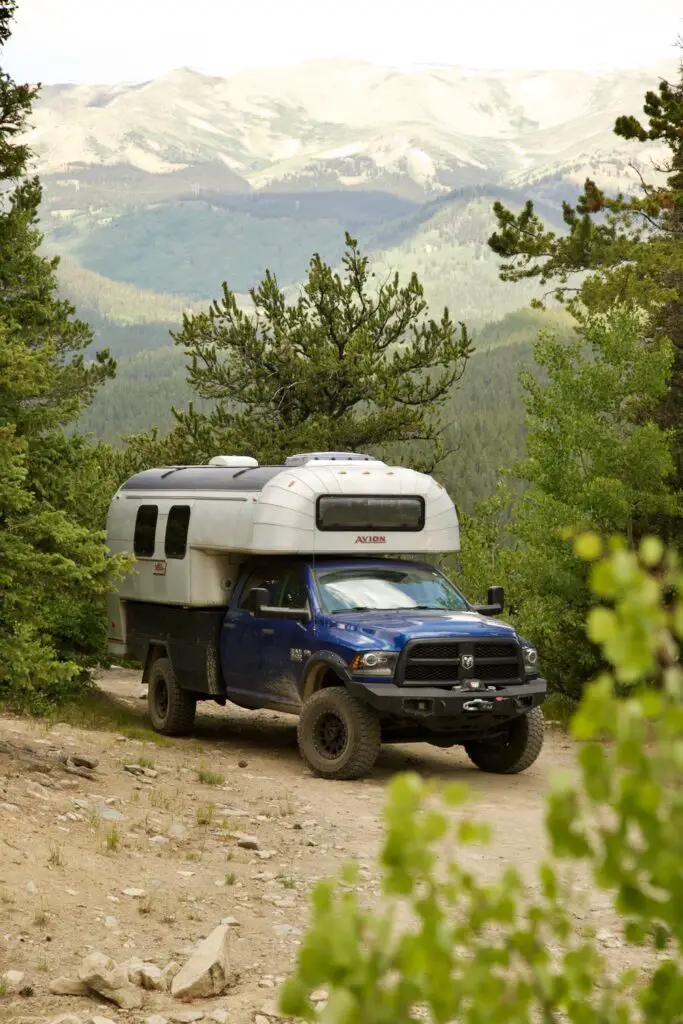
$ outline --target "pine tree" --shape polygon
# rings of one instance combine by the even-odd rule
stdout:
[[[92,529],[92,508],[101,505],[94,471],[101,453],[91,449],[80,436],[67,436],[65,428],[75,421],[101,384],[115,372],[107,351],[86,362],[85,350],[92,340],[88,326],[74,318],[74,308],[57,296],[56,261],[41,256],[38,220],[41,192],[38,179],[25,176],[30,153],[21,141],[37,90],[16,83],[0,69],[0,695],[20,705],[42,710],[82,677],[82,669],[101,653],[103,620],[101,599],[120,563],[107,559],[102,534]],[[0,54],[8,38],[16,4],[0,0]]]
[[[504,259],[500,278],[511,281],[533,278],[551,285],[553,296],[576,310],[605,311],[616,302],[645,310],[653,316],[653,341],[669,338],[675,348],[670,380],[654,416],[661,428],[673,430],[674,470],[670,485],[673,493],[683,494],[683,68],[678,83],[661,82],[657,91],[648,91],[644,101],[645,125],[634,116],[618,117],[614,129],[617,136],[668,149],[668,159],[656,168],[666,179],[654,186],[642,179],[639,195],[610,197],[589,179],[575,206],[563,203],[563,214],[568,233],[562,236],[546,230],[530,200],[518,216],[497,202],[494,207],[499,226],[488,245]],[[658,517],[641,522],[641,532],[649,530],[675,538],[681,524],[676,517]],[[577,285],[578,272],[585,273]]]
[[[250,453],[263,462],[277,463],[290,453],[303,450],[357,450],[381,453],[400,443],[415,463],[432,466],[443,453],[439,413],[463,372],[471,350],[465,325],[456,326],[445,308],[439,321],[429,318],[422,288],[415,275],[402,287],[397,275],[375,287],[368,259],[359,253],[356,241],[347,235],[342,274],[336,273],[317,254],[312,258],[308,278],[298,299],[289,305],[270,271],[251,295],[255,311],[247,313],[238,307],[234,293],[224,283],[222,296],[207,313],[185,316],[183,328],[174,338],[190,358],[189,381],[196,395],[214,405],[207,413],[194,408],[176,413],[177,425],[159,447],[154,438],[134,438],[131,449],[143,463],[151,456],[173,461],[205,460],[218,453]]]

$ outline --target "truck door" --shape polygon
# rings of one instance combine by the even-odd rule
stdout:
[[[298,567],[271,567],[266,565],[250,572],[239,594],[237,606],[229,611],[224,622],[221,643],[221,659],[228,697],[234,695],[238,702],[255,707],[267,704],[298,705],[297,682],[303,667],[303,662],[297,662],[298,653],[306,648],[305,638],[310,627],[306,624],[263,615],[250,605],[249,594],[253,588],[266,588],[270,594],[269,605],[276,606],[304,607],[307,602],[307,593],[303,575]]]
[[[278,618],[264,619],[262,658],[263,684],[269,696],[269,700],[298,707],[300,703],[298,692],[298,685],[304,665],[312,650],[312,623]],[[292,566],[282,574],[275,596],[275,607],[310,608],[309,596],[303,570],[298,566]]]

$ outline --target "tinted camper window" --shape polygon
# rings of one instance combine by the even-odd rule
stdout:
[[[152,557],[155,549],[155,537],[158,514],[158,507],[154,505],[141,505],[137,512],[134,537],[134,554],[139,557]]]
[[[189,523],[190,519],[190,506],[185,505],[172,506],[169,512],[167,523],[165,541],[165,554],[168,559],[183,559],[186,553]]]
[[[404,496],[386,497],[326,495],[318,498],[317,507],[317,528],[322,531],[382,530],[401,532],[418,532],[424,528],[425,518],[424,498],[417,496]]]

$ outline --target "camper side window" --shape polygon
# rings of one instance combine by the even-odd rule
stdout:
[[[183,559],[186,553],[190,514],[190,506],[185,505],[171,506],[168,516],[165,539],[165,554],[168,559]]]
[[[154,505],[141,505],[138,509],[136,517],[134,537],[134,554],[138,557],[153,557],[155,548],[155,538],[158,515],[158,507]]]

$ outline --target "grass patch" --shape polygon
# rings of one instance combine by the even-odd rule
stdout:
[[[213,822],[215,814],[215,807],[213,803],[208,803],[197,808],[196,813],[196,824],[199,826],[208,826]]]
[[[173,741],[155,732],[143,716],[125,704],[100,691],[93,689],[82,694],[77,700],[71,701],[49,715],[48,720],[51,725],[66,724],[73,727],[96,731],[108,731],[123,735],[130,739],[152,742],[159,746],[171,746]]]
[[[215,786],[219,786],[225,784],[225,778],[223,774],[209,770],[205,768],[201,767],[198,772],[198,781],[203,784]]]
[[[54,845],[51,849],[48,858],[48,865],[52,867],[63,867],[65,862],[62,850],[58,845]]]
[[[155,765],[153,760],[149,758],[140,756],[137,760],[137,763],[141,768],[154,769]]]
[[[116,852],[119,848],[121,841],[121,837],[115,825],[107,834],[105,842],[106,850],[109,852]]]
[[[551,723],[565,731],[568,731],[570,723],[577,706],[575,701],[563,694],[557,693],[551,693],[542,705],[543,712],[546,723]]]
[[[225,876],[225,881],[226,885],[231,886],[235,884],[237,880],[237,876],[235,872],[228,872]]]

